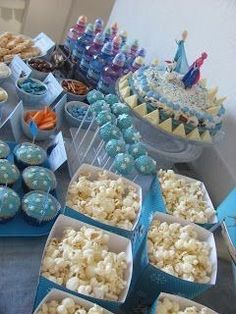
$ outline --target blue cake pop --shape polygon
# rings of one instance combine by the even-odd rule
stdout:
[[[104,110],[102,111],[97,115],[96,120],[97,124],[100,126],[101,126],[107,123],[108,122],[110,122],[115,123],[116,119],[116,117],[108,110]]]
[[[114,162],[114,167],[117,172],[121,174],[126,175],[130,173],[131,173],[134,168],[134,160],[132,156],[126,153],[120,153],[116,155]]]
[[[130,144],[129,151],[128,149],[130,155],[135,159],[136,159],[141,156],[146,155],[147,155],[147,152],[144,146],[144,145],[139,142],[131,145]]]
[[[112,139],[108,141],[105,147],[105,150],[110,157],[115,158],[116,155],[120,153],[124,153],[126,149],[124,140],[117,139]]]
[[[126,129],[131,126],[133,121],[131,116],[127,114],[122,114],[118,116],[117,121],[117,126],[121,129]]]
[[[95,89],[91,90],[87,95],[87,99],[90,104],[93,104],[95,101],[100,100],[104,100],[104,96],[103,93],[102,93],[99,91]]]
[[[135,166],[138,172],[139,172],[143,175],[148,175],[155,174],[157,170],[156,167],[156,162],[150,157],[146,155],[143,155],[139,157],[135,160]]]
[[[108,122],[102,126],[99,131],[99,134],[102,139],[106,142],[110,140],[111,139],[120,139],[122,136],[121,132],[118,127],[117,127],[113,124],[109,122]]]
[[[112,106],[112,112],[117,116],[121,114],[129,114],[130,110],[128,106],[122,103],[118,102],[119,103],[114,103]]]
[[[105,96],[105,99],[107,102],[108,103],[111,105],[115,103],[118,103],[119,101],[118,97],[114,94],[109,94]]]
[[[131,144],[135,143],[139,141],[141,137],[140,133],[132,126],[128,128],[123,131],[123,136],[126,143]]]
[[[94,102],[90,107],[90,109],[91,111],[97,113],[95,114],[99,114],[99,113],[104,110],[108,110],[109,112],[110,108],[109,104],[108,104],[103,100],[98,100]]]

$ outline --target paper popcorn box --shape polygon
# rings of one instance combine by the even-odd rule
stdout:
[[[110,237],[108,244],[109,249],[113,252],[117,253],[123,251],[127,254],[126,255],[128,265],[124,278],[127,282],[127,286],[122,293],[118,301],[112,301],[108,300],[100,299],[87,295],[81,294],[75,291],[70,290],[65,287],[45,278],[41,275],[38,284],[35,302],[35,309],[41,301],[44,296],[48,293],[51,288],[56,288],[83,298],[89,301],[97,304],[113,312],[118,310],[122,303],[124,303],[126,299],[130,285],[133,269],[133,263],[131,241],[128,239],[120,236],[116,234],[105,231]],[[95,227],[85,223],[63,215],[59,215],[48,237],[43,254],[41,266],[45,255],[46,249],[49,243],[52,238],[62,238],[63,232],[66,228],[72,228],[75,230],[79,230],[82,226]],[[98,230],[100,228],[94,227]],[[40,270],[40,275],[41,273],[41,268]]]
[[[160,212],[167,213],[167,211],[161,189],[160,183],[157,176],[153,182],[147,197],[148,197],[149,201],[148,203],[149,211],[155,212],[158,211]],[[198,180],[185,176],[177,174],[177,178],[186,180],[188,182],[200,182],[201,184],[201,188],[203,192],[203,198],[207,203],[210,208],[214,209],[214,207],[208,193],[204,183]],[[217,223],[218,223],[217,212],[215,212],[215,215],[213,215],[208,223],[202,224],[198,224],[201,226],[207,229],[211,229],[210,228]]]
[[[33,314],[37,314],[41,307],[44,303],[49,302],[53,300],[60,301],[64,299],[64,298],[68,298],[68,297],[73,299],[75,303],[77,303],[84,307],[87,311],[88,310],[95,305],[91,302],[84,299],[80,297],[76,297],[76,296],[66,292],[56,289],[52,288],[50,291],[43,299],[37,307]],[[106,314],[112,314],[112,313],[104,309],[103,308],[103,313]]]
[[[133,226],[132,230],[129,230],[118,227],[108,223],[99,221],[80,212],[66,206],[64,214],[67,216],[71,217],[100,228],[117,234],[128,238],[132,240],[135,234],[137,225],[140,217],[142,205],[142,190],[140,186],[129,180],[123,177],[122,176],[122,180],[128,185],[134,187],[137,191],[139,196],[140,202],[139,211]],[[99,171],[100,172],[105,170],[88,164],[82,164],[78,169],[75,174],[72,178],[70,184],[77,180],[81,175],[87,175],[88,173],[91,175],[90,179],[97,179]],[[113,172],[106,170],[109,179],[117,179],[121,177],[113,173]]]
[[[187,307],[191,307],[194,306],[199,310],[201,310],[203,308],[207,308],[208,314],[218,314],[218,313],[210,309],[205,306],[190,300],[176,295],[165,293],[161,293],[158,298],[152,306],[151,308],[147,310],[146,314],[156,314],[159,305],[159,301],[161,301],[165,298],[167,298],[171,301],[176,302],[180,305],[180,309],[183,310]]]
[[[133,277],[137,277],[137,281],[130,291],[126,305],[128,305],[136,300],[146,305],[151,305],[156,299],[160,292],[164,292],[176,294],[189,298],[194,298],[215,284],[217,272],[217,259],[215,243],[213,234],[209,231],[195,224],[190,223],[186,221],[167,214],[157,212],[153,214],[149,224],[150,227],[152,219],[157,217],[161,222],[165,221],[169,223],[179,222],[183,226],[188,225],[192,225],[194,230],[198,233],[198,240],[207,241],[211,248],[210,259],[213,266],[210,282],[205,284],[184,280],[171,275],[152,265],[149,261],[147,250],[147,235],[144,239],[134,260],[134,273]]]

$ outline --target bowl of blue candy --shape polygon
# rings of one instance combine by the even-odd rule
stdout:
[[[45,99],[47,92],[48,89],[46,84],[45,84],[39,80],[31,78],[21,78],[17,80],[16,85],[16,90],[19,98],[27,105],[41,105],[41,102]]]
[[[68,124],[73,127],[79,127],[86,114],[88,109],[89,109],[89,105],[83,102],[77,101],[70,101],[65,104],[65,117]],[[83,128],[87,128],[90,124],[92,120],[92,113],[88,113],[85,120],[84,121],[82,126]]]

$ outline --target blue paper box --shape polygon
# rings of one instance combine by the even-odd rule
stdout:
[[[156,212],[157,211],[165,213],[167,213],[167,210],[165,204],[164,198],[162,194],[161,187],[158,177],[156,177],[156,178],[153,182],[151,188],[149,192],[149,197],[151,197],[153,201],[151,204],[151,208],[152,212]],[[213,209],[214,209],[214,207],[207,191],[205,186],[203,182],[194,179],[189,177],[178,174],[176,174],[177,179],[185,180],[187,183],[200,182],[201,189],[203,193],[203,200],[207,202],[208,206]],[[216,213],[216,214],[212,216],[208,223],[200,224],[199,225],[207,229],[209,229],[218,223],[217,212]]]
[[[112,312],[118,312],[121,305],[125,302],[129,289],[132,276],[133,268],[133,263],[131,241],[128,239],[112,233],[106,231],[110,238],[108,244],[109,250],[114,253],[125,252],[127,260],[128,266],[124,274],[124,279],[127,283],[126,287],[121,294],[118,301],[112,301],[103,299],[99,299],[88,295],[84,295],[77,292],[68,289],[64,286],[58,284],[46,278],[41,275],[39,280],[35,302],[35,309],[41,301],[45,296],[52,288],[56,288],[80,297],[97,304]],[[56,238],[60,239],[62,237],[63,233],[66,228],[72,228],[79,231],[82,226],[90,227],[91,229],[92,226],[66,216],[60,215],[57,219],[48,237],[42,259],[43,260],[47,247],[49,243],[52,238]]]
[[[40,309],[41,309],[42,305],[53,300],[60,301],[61,301],[65,298],[72,298],[76,304],[80,304],[82,306],[87,310],[94,306],[94,303],[93,303],[82,298],[69,293],[65,292],[64,291],[52,288],[48,294],[44,297],[33,313],[33,314],[37,314]],[[112,313],[104,309],[103,310],[104,314],[112,314]]]
[[[207,284],[198,283],[185,280],[178,278],[163,271],[152,265],[149,261],[147,250],[147,235],[141,245],[139,250],[134,259],[134,276],[139,277],[133,288],[130,292],[125,306],[128,308],[137,300],[144,305],[150,306],[156,299],[158,295],[162,292],[177,294],[189,298],[194,298],[215,284],[217,272],[217,260],[215,243],[213,234],[209,231],[195,224],[191,224],[194,230],[196,231],[200,240],[208,242],[211,248],[210,259],[212,263],[213,269],[210,282]],[[170,223],[178,222],[183,226],[190,224],[186,221],[167,214],[157,212],[153,214],[153,218],[158,218],[158,221]]]
[[[178,308],[183,311],[186,309],[186,307],[196,307],[199,312],[202,308],[206,308],[205,306],[190,300],[176,295],[164,293],[161,293],[158,298],[151,307],[151,308],[147,310],[146,314],[156,314],[161,301],[163,301],[165,297],[166,298],[172,303],[173,302],[178,303],[180,307]],[[210,314],[218,314],[218,313],[208,308],[207,309],[207,313]]]
[[[134,238],[139,219],[141,214],[142,204],[142,190],[140,186],[129,180],[123,177],[122,178],[123,182],[124,182],[129,186],[135,188],[139,197],[139,211],[135,220],[133,226],[132,230],[122,229],[124,228],[119,227],[103,222],[99,221],[71,208],[67,206],[64,213],[65,215],[92,225],[108,231],[113,232],[117,234],[132,240]],[[78,180],[79,177],[85,175],[90,177],[90,180],[95,180],[98,178],[98,174],[104,171],[107,173],[107,178],[114,180],[121,178],[120,176],[113,173],[104,169],[87,164],[82,164],[78,169],[75,174],[71,180],[70,184]]]

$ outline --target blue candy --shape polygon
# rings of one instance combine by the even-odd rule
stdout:
[[[130,144],[129,150],[128,150],[131,156],[135,159],[136,159],[141,156],[143,155],[147,155],[147,152],[144,146],[139,142],[131,145]]]
[[[114,103],[112,106],[112,111],[115,115],[119,116],[117,115],[124,114],[129,114],[130,110],[128,106],[122,103]]]
[[[111,105],[115,103],[118,103],[119,101],[118,97],[116,95],[112,94],[109,94],[105,96],[105,99],[107,102],[108,103]]]
[[[99,134],[102,139],[106,142],[110,140],[111,139],[119,139],[123,136],[122,135],[120,131],[116,126],[109,122],[108,122],[102,126],[99,131]]]
[[[118,153],[122,153],[126,151],[125,142],[122,140],[112,139],[108,141],[105,147],[105,150],[110,157],[114,158]]]
[[[155,174],[157,170],[156,167],[156,162],[150,157],[146,155],[143,155],[139,157],[135,160],[135,166],[138,172],[142,174],[143,175],[150,175]]]
[[[95,90],[90,91],[87,95],[87,99],[90,104],[93,104],[95,101],[100,100],[104,100],[104,96],[103,93],[100,92],[100,91],[93,89]]]
[[[134,168],[134,160],[132,156],[126,153],[120,153],[116,155],[114,162],[114,167],[117,172],[121,174],[126,175],[130,174]]]
[[[139,132],[133,127],[132,126],[128,128],[123,131],[123,136],[126,143],[131,144],[135,143],[139,141],[141,137]]]
[[[132,117],[127,114],[122,114],[118,116],[117,121],[117,126],[121,129],[125,129],[131,126],[133,121],[132,122]]]
[[[98,114],[96,118],[96,122],[97,122],[99,126],[101,126],[108,122],[116,123],[115,122],[116,118],[110,111],[104,110],[102,111]]]

